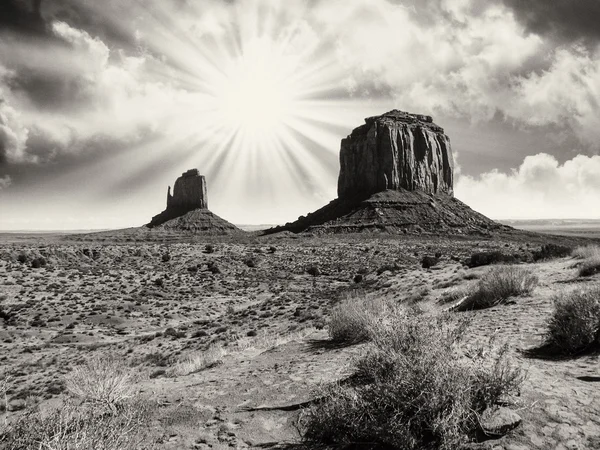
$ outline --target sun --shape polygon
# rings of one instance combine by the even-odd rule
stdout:
[[[294,104],[298,99],[299,93],[293,81],[294,58],[282,56],[275,44],[268,39],[257,39],[245,46],[243,54],[233,59],[226,67],[224,77],[217,91],[217,102],[219,114],[227,125],[248,136],[261,137],[272,137],[281,130],[294,114]]]

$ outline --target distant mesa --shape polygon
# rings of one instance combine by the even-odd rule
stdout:
[[[168,187],[167,196],[167,206],[165,210],[152,218],[151,222],[146,226],[150,228],[156,228],[173,231],[179,231],[196,233],[225,234],[232,232],[242,232],[237,227],[208,210],[208,204],[207,185],[205,177],[200,174],[198,169],[190,169],[182,174],[176,181],[174,185],[173,194],[171,194],[171,186]]]
[[[432,117],[395,110],[379,116],[365,118],[365,124],[353,130],[349,136],[341,141],[340,170],[338,181],[338,198],[319,210],[284,226],[271,229],[268,233],[282,231],[328,233],[374,231],[382,231],[395,233],[424,232],[467,233],[480,232],[487,233],[492,230],[510,229],[474,211],[454,197],[453,158],[450,142],[443,129],[434,123]]]

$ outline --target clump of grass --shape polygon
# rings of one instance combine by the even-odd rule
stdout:
[[[307,412],[303,421],[302,434],[307,444],[344,446],[368,444],[412,450],[421,448],[454,449],[471,440],[478,431],[478,416],[502,397],[517,392],[523,379],[521,370],[511,367],[504,346],[490,357],[476,356],[471,359],[465,358],[459,347],[465,328],[464,322],[458,323],[448,316],[429,316],[397,311],[392,317],[380,317],[376,327],[371,328],[372,347],[366,355],[356,361],[356,372],[349,383],[325,386],[320,393],[322,401]]]
[[[465,299],[455,309],[458,311],[462,311],[484,309],[506,303],[512,297],[530,294],[537,285],[539,281],[537,277],[529,270],[514,266],[502,266],[493,269],[483,276]]]
[[[572,252],[573,256],[583,260],[579,265],[578,274],[581,277],[588,277],[600,273],[600,246],[594,245],[590,245],[586,246],[578,247]]]
[[[211,344],[206,351],[197,354],[191,355],[177,363],[166,371],[166,375],[172,377],[183,376],[211,368],[223,363],[223,358],[226,354],[226,351],[218,344]]]
[[[134,397],[137,392],[136,383],[137,377],[130,367],[126,366],[123,361],[111,356],[94,356],[81,366],[75,367],[71,373],[67,375],[65,380],[66,388],[69,393],[85,402],[107,407],[113,410],[130,398]]]
[[[546,334],[546,347],[551,348],[561,355],[573,355],[591,351],[600,350],[600,285],[580,290],[560,293],[554,298],[555,308],[548,324],[548,330]]]
[[[594,245],[589,245],[583,246],[578,247],[573,250],[572,255],[577,258],[581,259],[600,258],[600,246]]]
[[[151,448],[156,438],[148,428],[149,404],[142,402],[129,402],[122,405],[118,410],[111,412],[93,407],[68,402],[59,408],[44,414],[36,410],[30,410],[0,433],[0,448],[15,449],[41,449],[56,450],[89,449],[116,450],[126,449],[139,450]]]
[[[329,335],[332,341],[339,343],[350,344],[355,344],[369,340],[375,323],[380,320],[387,313],[392,313],[393,309],[389,303],[383,300],[377,298],[359,297],[348,297],[333,308],[330,315],[330,320],[328,326]]]

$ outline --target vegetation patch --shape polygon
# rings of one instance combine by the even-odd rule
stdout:
[[[561,293],[554,298],[554,311],[549,321],[546,337],[546,347],[555,350],[558,355],[573,355],[600,350],[600,285],[585,289]]]
[[[487,408],[496,404],[500,398],[517,392],[523,379],[521,371],[512,367],[507,359],[505,347],[493,352],[475,352],[480,356],[465,358],[460,345],[466,325],[447,316],[427,316],[407,311],[397,311],[393,314],[370,318],[369,336],[372,341],[370,351],[356,362],[355,373],[350,383],[334,384],[323,388],[319,394],[323,400],[306,413],[302,426],[303,439],[308,445],[359,446],[366,443],[386,448],[421,449],[425,448],[454,449],[474,439],[479,427],[479,417]]]
[[[514,266],[502,266],[492,269],[480,279],[474,288],[460,304],[456,306],[455,310],[462,311],[484,309],[506,303],[510,298],[522,295],[529,295],[538,284],[538,278],[529,270]]]

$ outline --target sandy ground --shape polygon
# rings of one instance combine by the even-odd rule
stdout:
[[[445,309],[437,301],[446,292],[475,282],[488,268],[467,269],[460,263],[472,252],[495,248],[511,254],[528,251],[529,242],[490,239],[414,238],[363,238],[253,238],[243,241],[212,239],[213,252],[204,242],[188,243],[92,242],[38,238],[34,241],[5,241],[0,248],[0,371],[11,378],[7,414],[11,418],[27,407],[55,402],[65,395],[63,377],[92,354],[109,353],[124,359],[143,376],[139,387],[161,410],[161,448],[262,448],[294,446],[298,441],[297,421],[319,385],[349,376],[352,358],[364,351],[364,345],[339,348],[329,343],[326,327],[330,307],[350,295],[374,295],[417,304],[428,310]],[[600,364],[593,356],[567,360],[546,360],[525,357],[522,351],[540,345],[552,306],[552,297],[559,289],[576,289],[583,284],[576,279],[571,258],[526,265],[540,277],[540,285],[530,297],[517,298],[513,304],[464,314],[473,318],[468,340],[473,342],[494,340],[508,343],[515,362],[527,370],[528,377],[516,406],[524,420],[520,428],[502,440],[485,443],[491,449],[600,449]],[[205,350],[212,344],[220,344],[227,352],[221,365],[184,376],[167,376],[169,369],[178,362]],[[24,254],[28,261],[43,254],[49,265],[38,270],[17,261]],[[441,253],[441,262],[431,270],[420,267],[421,257]]]

